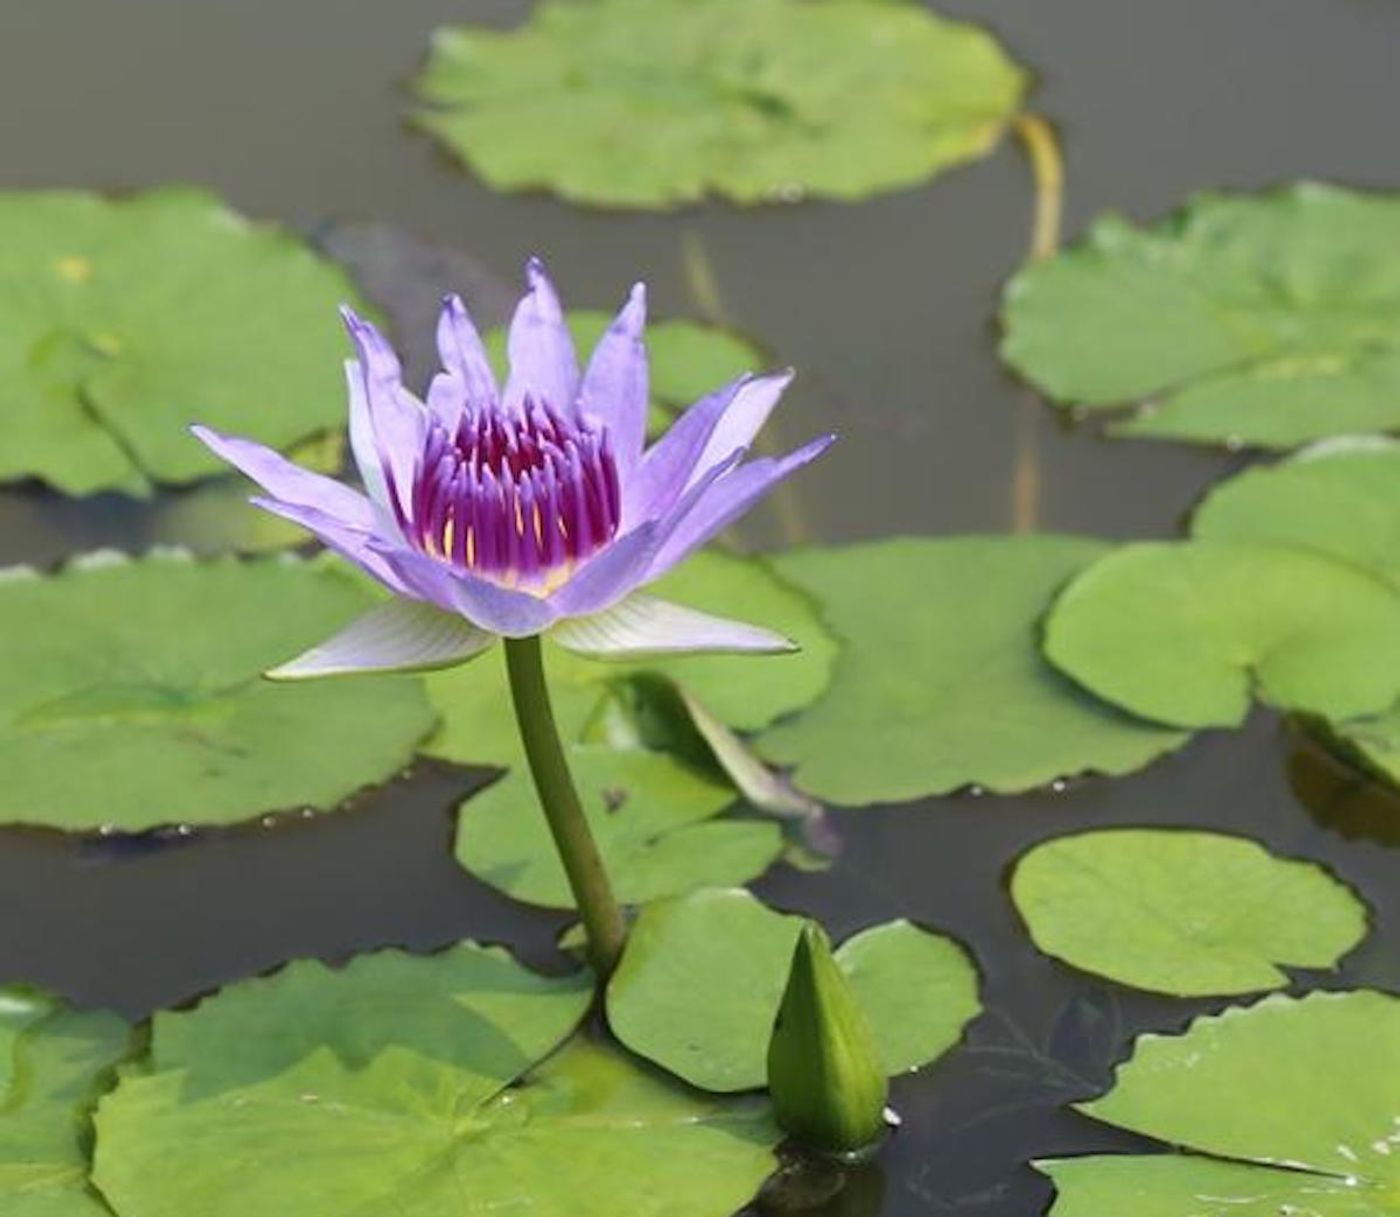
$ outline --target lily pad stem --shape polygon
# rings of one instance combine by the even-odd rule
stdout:
[[[586,932],[588,960],[600,980],[606,980],[618,962],[626,935],[625,923],[580,802],[559,737],[544,675],[539,636],[504,640],[507,668],[516,718],[537,793]]]

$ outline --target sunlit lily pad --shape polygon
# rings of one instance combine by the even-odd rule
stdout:
[[[1053,839],[1030,850],[1017,864],[1011,883],[1012,896],[1038,948],[1074,966],[1135,987],[1182,996],[1244,993],[1283,986],[1290,980],[1278,965],[1329,969],[1366,934],[1366,909],[1352,891],[1313,863],[1276,858],[1254,841],[1206,832],[1130,829],[1101,831]]]
[[[655,671],[675,677],[725,723],[740,729],[755,729],[812,701],[827,685],[836,647],[819,622],[808,597],[776,575],[766,561],[707,550],[690,559],[651,587],[657,594],[688,606],[766,626],[796,640],[803,649],[792,655],[760,656],[703,655],[631,664],[585,660],[547,643],[546,664],[557,720],[566,739],[582,740],[591,718],[604,710],[610,684],[636,671]],[[469,667],[432,674],[426,680],[430,698],[442,716],[442,727],[425,749],[431,755],[462,763],[511,765],[519,755],[519,744],[511,715],[502,654],[499,648]]]
[[[1259,196],[1201,195],[1176,216],[1144,229],[1112,215],[1097,222],[1083,241],[1055,258],[1029,267],[1012,281],[1006,293],[1004,358],[1059,403],[1093,409],[1147,402],[1151,406],[1117,428],[1119,434],[1287,448],[1325,436],[1400,428],[1400,197],[1305,184]]]
[[[357,296],[345,274],[286,233],[254,225],[206,193],[186,188],[167,188],[119,199],[73,191],[0,193],[0,444],[0,481],[35,476],[72,495],[113,488],[142,493],[151,482],[184,483],[215,471],[219,463],[186,430],[194,420],[284,446],[343,424],[344,389],[340,366],[346,351],[335,308]]]
[[[1315,993],[1300,1000],[1279,996],[1194,1021],[1184,1035],[1141,1037],[1110,1094],[1079,1109],[1099,1120],[1181,1147],[1186,1153],[1092,1156],[1038,1162],[1037,1167],[1052,1178],[1058,1191],[1052,1217],[1279,1217],[1386,1217],[1396,1212],[1400,1186],[1400,1114],[1397,1110],[1395,1064],[1400,1061],[1400,998],[1362,990],[1345,994]]]
[[[8,1217],[103,1217],[109,1212],[88,1186],[89,1114],[112,1070],[129,1051],[130,1029],[121,1019],[104,1013],[74,1012],[21,990],[0,989],[0,1045],[7,1059],[0,1077],[0,1210]]]
[[[87,831],[106,825],[131,832],[170,823],[211,824],[237,821],[258,813],[304,806],[329,811],[358,788],[390,777],[407,762],[434,720],[420,686],[412,679],[384,677],[278,686],[260,679],[262,671],[320,640],[353,619],[370,601],[361,589],[328,565],[281,558],[200,562],[164,552],[135,562],[111,554],[78,561],[51,578],[18,569],[0,583],[0,820]]]
[[[542,0],[525,26],[512,31],[462,27],[439,29],[416,90],[427,106],[415,118],[496,189],[547,187],[577,202],[624,207],[666,207],[716,194],[741,203],[760,203],[812,194],[850,200],[913,184],[947,167],[982,156],[995,145],[1022,100],[1028,78],[986,31],[942,19],[917,4],[867,0],[606,0],[588,5]]]
[[[1356,564],[1400,587],[1400,443],[1379,436],[1322,442],[1275,466],[1251,468],[1214,488],[1192,516],[1192,535],[1209,539],[1296,544]]]
[[[829,692],[813,708],[762,736],[759,751],[774,761],[794,765],[797,786],[822,798],[848,805],[913,798],[976,784],[998,791],[1022,790],[1082,771],[1125,773],[1182,744],[1184,735],[1133,719],[1088,697],[1043,661],[1038,648],[1038,621],[1061,585],[1110,548],[1099,541],[1063,536],[894,539],[839,548],[801,550],[776,559],[780,572],[811,592],[843,646]]]
[[[757,1088],[765,1084],[767,1048],[803,920],[771,910],[746,891],[709,889],[646,906],[637,920],[621,964],[608,986],[607,1007],[610,1025],[625,1045],[702,1089],[725,1092]],[[958,943],[901,920],[868,929],[843,943],[835,954],[870,1022],[884,1066],[890,1074],[911,1070],[940,1056],[956,1043],[964,1027],[979,1011],[977,972]]]
[[[1046,622],[1045,652],[1056,665],[1096,694],[1142,716],[1183,727],[1232,727],[1244,720],[1253,694],[1270,705],[1337,718],[1380,711],[1400,698],[1400,592],[1371,573],[1301,548],[1222,541],[1197,541],[1183,544],[1147,543],[1124,547],[1091,567],[1060,595]]]
[[[543,980],[500,954],[465,945],[443,955],[418,959],[391,952],[358,961],[341,973],[301,964],[268,981],[235,986],[186,1014],[163,1015],[154,1025],[149,1070],[129,1073],[99,1109],[95,1180],[120,1217],[243,1217],[250,1213],[296,1213],[300,1217],[346,1217],[351,1213],[393,1213],[413,1217],[490,1213],[517,1206],[544,1217],[728,1217],[750,1198],[773,1167],[774,1131],[761,1104],[722,1103],[675,1087],[605,1047],[581,1041],[549,1056],[585,1012],[589,987],[579,979]]]
[[[570,752],[570,767],[618,899],[629,904],[644,902],[706,886],[742,884],[760,875],[783,851],[782,829],[772,821],[715,817],[735,800],[733,788],[660,752],[576,746]],[[456,847],[458,860],[473,874],[519,900],[548,907],[571,908],[573,899],[527,769],[522,765],[461,806]]]

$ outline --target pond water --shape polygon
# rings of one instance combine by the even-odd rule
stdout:
[[[401,124],[404,88],[435,25],[462,20],[514,24],[527,6],[504,0],[401,0],[390,6],[311,0],[49,0],[0,6],[0,110],[6,117],[0,188],[64,185],[128,188],[177,179],[209,185],[249,213],[293,223],[365,269],[389,308],[423,313],[449,283],[472,288],[490,313],[527,252],[544,253],[573,304],[607,307],[638,274],[649,279],[658,316],[716,311],[803,373],[780,426],[789,440],[834,427],[842,444],[800,482],[803,527],[816,539],[1007,529],[1017,451],[1035,458],[1038,527],[1114,536],[1169,536],[1197,495],[1248,458],[1156,442],[1106,442],[1035,404],[994,360],[992,315],[999,286],[1024,255],[1032,203],[1026,168],[1014,145],[930,185],[856,206],[816,204],[743,213],[717,205],[660,217],[583,211],[542,196],[493,196]],[[1261,713],[1238,735],[1209,734],[1136,776],[1009,798],[963,796],[835,815],[843,852],[828,874],[776,870],[757,887],[774,904],[816,912],[835,934],[901,915],[958,935],[976,953],[987,1010],[959,1049],[894,1091],[905,1125],[877,1166],[822,1211],[887,1216],[953,1212],[1011,1217],[1040,1212],[1049,1187],[1024,1164],[1032,1157],[1133,1145],[1134,1139],[1061,1110],[1063,1102],[1100,1090],[1136,1029],[1178,1027],[1208,1004],[1158,999],[1092,981],[1034,952],[1003,891],[1006,868],[1029,844],[1075,828],[1128,824],[1200,825],[1250,834],[1283,853],[1320,859],[1364,893],[1380,925],[1400,919],[1395,871],[1400,801],[1374,789]],[[450,808],[486,775],[427,764],[337,816],[220,833],[79,841],[23,830],[0,832],[0,983],[22,979],[136,1016],[300,955],[338,957],[387,943],[429,948],[466,936],[512,944],[527,961],[549,965],[560,918],[519,908],[464,874],[450,858]],[[939,10],[984,21],[1041,77],[1031,104],[1060,124],[1068,164],[1068,232],[1108,207],[1151,218],[1205,186],[1254,187],[1306,176],[1394,189],[1400,7],[1383,0],[1185,0],[1153,6],[1111,0],[947,0]],[[143,545],[150,512],[109,496],[74,504],[35,491],[0,494],[0,561],[50,562],[94,544]],[[1303,986],[1400,988],[1400,949],[1393,934],[1373,933],[1336,974],[1308,978]],[[781,537],[779,519],[766,507],[746,533],[759,546]]]

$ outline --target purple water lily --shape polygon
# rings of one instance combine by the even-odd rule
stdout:
[[[820,454],[833,438],[821,437],[785,457],[745,460],[750,445],[791,379],[791,373],[742,377],[690,407],[657,442],[645,446],[648,399],[644,287],[637,285],[581,374],[556,292],[538,260],[527,267],[529,289],[516,310],[507,341],[511,374],[500,391],[477,331],[459,297],[446,299],[436,335],[442,366],[422,402],[404,387],[399,359],[373,324],[343,310],[359,359],[347,361],[351,447],[366,493],[297,466],[266,446],[196,427],[198,438],[265,489],[257,504],[304,527],[399,596],[327,641],[269,674],[286,680],[359,671],[421,670],[463,662],[484,651],[497,637],[522,638],[545,633],[570,650],[598,657],[705,651],[780,652],[793,644],[770,631],[677,606],[640,591],[736,520],[782,479]]]

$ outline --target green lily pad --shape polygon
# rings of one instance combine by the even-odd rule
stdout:
[[[1191,527],[1193,536],[1206,539],[1299,545],[1358,565],[1400,587],[1400,443],[1383,437],[1359,437],[1322,442],[1274,466],[1249,469],[1217,486],[1195,511]]]
[[[1279,859],[1253,841],[1214,833],[1129,829],[1100,831],[1054,839],[1033,848],[1016,864],[1010,892],[1039,949],[1076,967],[1135,987],[1182,997],[1246,993],[1288,985],[1289,978],[1277,965],[1329,969],[1366,935],[1366,908],[1352,891],[1314,863]]]
[[[770,656],[702,655],[624,663],[587,660],[545,643],[546,666],[556,717],[565,740],[583,740],[590,720],[604,711],[611,685],[632,673],[650,670],[678,680],[724,722],[737,729],[756,729],[812,701],[827,684],[836,646],[823,629],[807,596],[781,579],[763,559],[738,557],[713,549],[699,553],[648,589],[656,594],[694,608],[763,625],[796,640],[802,648],[798,654]],[[509,702],[503,655],[498,648],[468,667],[431,674],[425,679],[430,699],[442,718],[442,727],[424,749],[430,755],[464,764],[511,765],[521,756]]]
[[[223,468],[187,431],[197,421],[283,447],[343,424],[345,343],[335,309],[358,297],[345,274],[286,233],[248,222],[207,193],[186,188],[165,188],[119,199],[73,191],[0,193],[0,420],[0,481],[36,476],[72,495],[114,489],[143,494],[151,481],[183,484]]]
[[[1273,706],[1340,718],[1380,711],[1400,698],[1400,593],[1373,575],[1301,548],[1219,541],[1181,543],[1144,543],[1124,547],[1088,569],[1059,596],[1045,624],[1045,654],[1062,670],[1096,694],[1142,716],[1181,727],[1234,727],[1247,715],[1252,693]]]
[[[0,580],[0,771],[7,775],[0,798],[0,820],[82,831],[108,826],[131,832],[171,823],[226,824],[264,812],[303,806],[328,811],[364,785],[386,779],[407,763],[434,720],[419,684],[406,678],[376,677],[280,686],[261,680],[261,672],[343,627],[371,602],[361,589],[329,565],[284,558],[199,561],[165,551],[137,561],[106,553],[77,561],[51,578],[16,569]]]
[[[818,797],[853,806],[877,800],[910,799],[975,784],[1000,792],[1022,790],[1082,771],[1129,772],[1184,742],[1184,735],[1133,719],[1085,695],[1043,661],[1038,648],[1038,621],[1059,586],[1109,550],[1109,545],[1081,538],[1048,535],[1027,537],[908,538],[784,554],[775,561],[780,573],[811,592],[843,646],[828,693],[806,713],[762,735],[758,749],[772,761],[795,765],[795,784]]]
[[[775,912],[746,891],[708,889],[645,906],[636,922],[621,963],[607,990],[607,1013],[612,1030],[626,1046],[704,1090],[727,1092],[757,1088],[765,1084],[767,1050],[803,919]],[[883,1065],[890,1074],[908,1071],[939,1057],[956,1043],[966,1023],[980,1011],[976,970],[958,944],[901,920],[868,929],[842,944],[835,955],[871,1025]]]
[[[466,945],[439,956],[414,958],[392,951],[357,961],[343,972],[298,964],[271,980],[237,985],[185,1014],[162,1015],[154,1024],[149,1069],[129,1072],[100,1107],[94,1180],[121,1217],[242,1217],[249,1212],[294,1212],[302,1217],[391,1212],[409,1217],[486,1213],[517,1205],[543,1217],[663,1217],[726,1217],[750,1198],[775,1164],[770,1148],[778,1139],[761,1104],[720,1103],[670,1085],[606,1047],[579,1041],[549,1056],[587,1010],[590,989],[579,977],[552,981],[531,975],[500,953]],[[173,1148],[178,1150],[180,1170],[167,1170]]]
[[[1035,1163],[1058,1188],[1053,1217],[1101,1217],[1105,1214],[1131,1214],[1135,1217],[1304,1217],[1383,1217],[1400,1211],[1400,1128],[1393,1063],[1400,1060],[1400,998],[1375,992],[1315,993],[1299,1000],[1275,995],[1254,1006],[1196,1019],[1182,1036],[1142,1036],[1111,1093],[1079,1109],[1099,1120],[1181,1147],[1186,1154],[1092,1156]]]
[[[619,901],[636,904],[705,886],[743,884],[761,874],[784,850],[781,828],[775,822],[715,817],[735,800],[732,788],[659,752],[577,746],[570,749],[569,762],[588,819]],[[572,908],[574,901],[526,767],[522,765],[461,806],[455,847],[459,862],[474,875],[516,899],[545,907]]]
[[[111,1071],[130,1049],[130,1029],[121,1019],[101,1012],[75,1012],[22,990],[0,989],[0,1044],[7,1061],[0,1077],[0,1210],[8,1217],[105,1217],[109,1212],[87,1185],[91,1135],[87,1118]]]
[[[749,204],[816,195],[851,200],[919,182],[948,167],[978,158],[995,146],[1022,100],[1028,78],[986,31],[943,19],[915,4],[860,0],[612,0],[585,5],[544,0],[520,30],[439,29],[415,91],[426,105],[414,118],[498,190],[546,187],[577,202],[616,207],[664,208],[714,195]]]
[[[1179,215],[1144,229],[1112,216],[1099,220],[1079,245],[1019,273],[1005,292],[1003,357],[1060,404],[1093,409],[1148,402],[1151,406],[1117,428],[1119,434],[1288,448],[1325,436],[1400,428],[1400,197],[1357,192],[1316,184],[1304,184],[1259,196],[1199,195]]]

